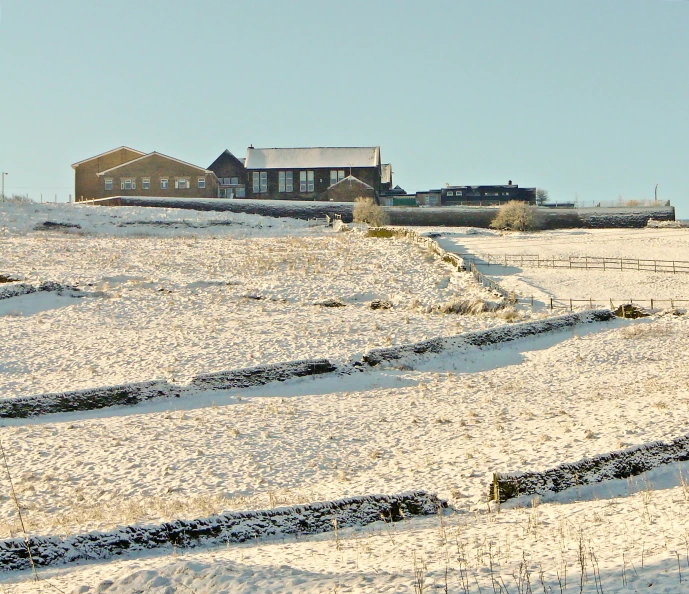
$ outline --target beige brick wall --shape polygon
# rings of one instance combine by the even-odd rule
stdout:
[[[122,148],[103,156],[94,158],[79,165],[75,168],[75,197],[77,200],[84,196],[85,199],[102,197],[99,193],[99,178],[97,178],[97,173],[116,166],[133,160],[140,157],[141,154],[130,149]]]
[[[214,198],[218,197],[218,184],[217,179],[213,173],[207,173],[202,169],[178,162],[162,155],[151,155],[151,156],[125,165],[111,172],[98,176],[98,188],[97,197],[102,198],[113,196],[141,196],[168,197],[197,197]],[[188,189],[176,189],[175,180],[188,179],[190,183]],[[122,188],[122,181],[127,179],[134,180],[137,188],[128,190]],[[112,191],[105,191],[105,179],[112,179],[113,183]],[[143,179],[150,179],[150,189],[143,189]],[[205,180],[205,188],[198,188],[198,178]],[[168,179],[168,185],[166,189],[161,187],[161,179]]]

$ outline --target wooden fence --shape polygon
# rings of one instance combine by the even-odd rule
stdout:
[[[469,263],[469,270],[473,275],[475,280],[483,286],[501,295],[511,303],[517,304],[520,301],[515,292],[511,292],[506,290],[498,283],[480,272],[473,263]],[[533,298],[530,299],[533,306]]]
[[[488,256],[481,258],[465,253],[460,253],[463,259],[479,265],[491,265],[529,267],[534,267],[595,270],[626,270],[675,274],[680,273],[689,273],[689,261],[661,260],[597,257],[590,256],[559,258],[552,257],[546,258],[539,255],[525,254],[507,254],[499,256]]]

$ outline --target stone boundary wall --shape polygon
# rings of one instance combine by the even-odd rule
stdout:
[[[0,300],[41,292],[60,292],[65,291],[80,292],[80,288],[69,285],[65,285],[51,281],[44,281],[38,286],[26,283],[10,284],[6,286],[0,286]]]
[[[607,480],[627,478],[641,474],[660,465],[689,460],[689,434],[667,442],[658,441],[584,459],[577,462],[563,464],[541,472],[501,473],[494,473],[493,482],[490,486],[489,495],[492,500],[503,502],[518,496],[561,492],[571,487],[599,483]]]
[[[353,221],[353,203],[314,202],[306,204],[275,200],[262,201],[246,199],[223,200],[219,199],[195,200],[182,200],[128,197],[115,197],[87,203],[93,205],[134,206],[226,211],[276,217],[287,217],[307,220],[337,214],[346,224]],[[538,209],[542,216],[544,229],[594,228],[644,228],[650,219],[661,221],[675,221],[675,208],[670,206],[664,207],[590,208],[570,209]],[[383,207],[393,226],[463,226],[488,228],[496,213],[496,208],[482,207],[432,207],[428,208],[408,207]]]
[[[448,504],[434,495],[421,490],[394,495],[372,495],[265,510],[232,512],[208,518],[188,521],[178,520],[152,526],[127,526],[108,532],[91,532],[62,538],[34,536],[26,540],[19,538],[0,540],[0,570],[5,571],[30,570],[29,549],[36,567],[54,566],[77,561],[107,559],[119,555],[155,549],[192,548],[224,545],[262,538],[292,535],[312,535],[349,527],[368,525],[378,521],[397,522],[407,517],[436,514]]]
[[[95,388],[0,400],[0,418],[28,418],[47,414],[91,410],[120,405],[135,405],[150,399],[164,397],[177,397],[197,390],[244,388],[294,378],[333,372],[338,368],[326,359],[313,359],[259,366],[231,371],[198,375],[193,378],[189,386],[178,386],[163,380],[132,383],[115,386]]]
[[[361,359],[339,367],[327,359],[303,360],[195,376],[188,386],[177,386],[164,380],[150,381],[32,396],[4,399],[0,400],[0,418],[29,418],[48,414],[92,410],[115,406],[135,405],[154,398],[177,397],[204,390],[220,390],[252,387],[274,382],[280,382],[295,378],[335,373],[349,374],[363,369],[365,365],[373,367],[383,363],[426,354],[438,354],[447,350],[487,346],[516,340],[548,332],[561,330],[578,324],[608,321],[614,318],[614,313],[608,310],[595,310],[505,326],[448,337],[439,337],[417,343],[374,349],[364,354]]]
[[[445,351],[465,348],[470,346],[481,347],[508,342],[553,331],[562,330],[579,324],[609,321],[615,318],[614,312],[602,309],[572,314],[568,314],[537,321],[531,321],[503,326],[486,330],[475,331],[452,337],[433,338],[419,343],[374,349],[364,355],[363,361],[371,366],[426,354],[439,354]]]

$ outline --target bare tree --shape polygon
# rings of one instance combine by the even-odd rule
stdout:
[[[536,191],[536,202],[539,206],[544,204],[544,203],[549,201],[549,194],[548,190],[542,188],[538,188]]]

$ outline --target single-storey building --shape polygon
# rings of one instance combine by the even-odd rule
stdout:
[[[454,205],[498,205],[513,200],[524,201],[532,204],[536,204],[536,188],[520,188],[510,180],[507,185],[456,186],[448,186],[441,191],[441,204],[449,206]]]
[[[378,198],[381,188],[381,166],[380,147],[323,147],[301,148],[256,148],[249,146],[244,164],[247,174],[247,197],[267,199],[308,200],[330,200],[333,195],[345,196],[344,186],[332,188],[350,177],[349,190],[358,184],[360,188],[370,188],[374,197]]]

